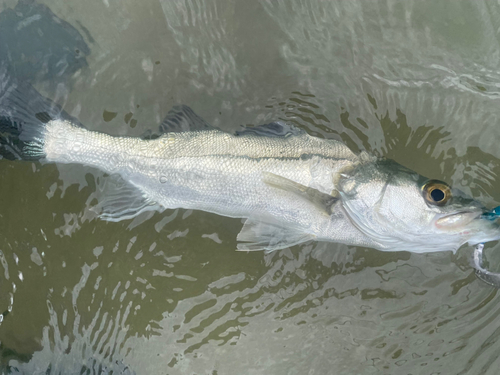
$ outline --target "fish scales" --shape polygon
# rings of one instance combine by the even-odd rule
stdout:
[[[317,236],[322,238],[330,223],[331,219],[311,207],[311,203],[306,200],[297,202],[296,196],[292,193],[270,187],[262,181],[262,171],[268,171],[317,189],[329,195],[334,188],[333,181],[329,176],[332,171],[340,170],[357,159],[356,155],[340,142],[312,137],[306,134],[294,137],[267,138],[252,136],[234,136],[216,130],[166,134],[154,140],[145,140],[127,137],[115,137],[100,133],[92,132],[63,121],[54,121],[47,125],[44,147],[47,161],[84,164],[98,168],[110,174],[119,174],[165,208],[187,208],[198,209],[232,217],[249,217],[256,215],[279,217],[287,221],[298,221],[300,226],[305,226]]]

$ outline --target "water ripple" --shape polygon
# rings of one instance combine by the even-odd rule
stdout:
[[[241,227],[241,221],[190,210],[172,210],[118,223],[99,222],[91,208],[103,198],[98,195],[107,177],[98,171],[76,165],[59,166],[1,161],[0,222],[4,236],[0,246],[0,303],[4,318],[0,326],[2,365],[10,373],[69,372],[142,374],[163,371],[170,373],[325,374],[335,369],[337,374],[422,373],[494,373],[498,365],[498,292],[476,279],[469,261],[469,249],[440,254],[388,253],[336,244],[311,243],[269,254],[235,252],[235,238]],[[55,10],[87,29],[95,46],[88,59],[89,72],[75,75],[75,92],[59,91],[63,101],[75,109],[90,128],[128,135],[139,134],[150,120],[153,128],[173,102],[182,101],[205,112],[207,120],[233,133],[242,124],[254,125],[279,119],[290,122],[315,136],[342,140],[355,151],[365,150],[395,160],[429,177],[444,179],[491,206],[500,199],[495,183],[500,172],[498,109],[500,78],[498,74],[500,7],[489,2],[459,3],[381,1],[317,2],[290,0],[233,3],[186,1],[141,2],[141,7],[112,3],[77,5],[74,11],[53,4]],[[491,267],[500,264],[495,246],[488,252]]]

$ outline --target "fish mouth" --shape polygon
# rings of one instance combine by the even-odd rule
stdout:
[[[490,214],[491,211],[485,211],[481,209],[477,209],[475,210],[466,210],[443,216],[436,220],[435,225],[438,230],[452,234],[457,234],[463,238],[464,242],[468,242],[471,245],[475,245],[479,243],[484,243],[500,239],[500,227],[496,221],[496,217]]]
[[[487,213],[482,210],[465,210],[442,216],[436,220],[435,225],[438,229],[445,230],[455,230],[463,228],[467,226],[475,220],[484,220],[483,216]],[[492,222],[488,218],[487,221]]]

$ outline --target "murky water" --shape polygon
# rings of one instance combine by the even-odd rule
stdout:
[[[146,220],[108,223],[91,218],[87,208],[97,186],[106,178],[100,171],[77,165],[57,165],[0,160],[0,312],[1,363],[4,373],[243,374],[495,374],[499,373],[500,298],[496,290],[476,279],[470,264],[471,249],[464,247],[456,254],[388,253],[336,244],[312,243],[270,254],[234,252],[241,221],[196,211],[178,210],[155,214]],[[343,140],[353,149],[386,156],[424,175],[448,181],[491,207],[500,201],[500,63],[500,6],[492,1],[245,1],[149,0],[27,1],[3,0],[0,4],[0,60],[11,74],[31,82],[40,92],[56,101],[89,128],[113,134],[139,135],[156,129],[171,106],[187,104],[210,123],[231,132],[245,125],[280,119],[293,123],[313,135]],[[492,244],[488,253],[491,268],[500,268],[499,246]]]

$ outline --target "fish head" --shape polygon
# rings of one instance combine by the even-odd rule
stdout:
[[[411,170],[393,161],[385,159],[372,159],[362,161],[349,172],[342,173],[337,184],[342,206],[353,225],[379,245],[380,250],[397,251],[429,252],[450,250],[455,252],[463,243],[476,244],[500,239],[500,226],[485,215],[487,209],[479,203],[459,190],[453,189],[444,182],[426,178]]]

